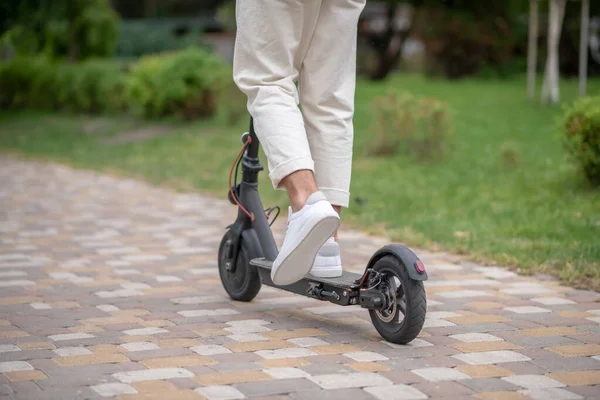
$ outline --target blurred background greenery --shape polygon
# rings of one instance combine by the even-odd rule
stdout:
[[[483,2],[479,0],[368,1],[359,23],[355,145],[351,207],[343,213],[346,223],[413,245],[459,253],[482,263],[500,263],[525,273],[548,273],[576,286],[600,290],[600,48],[600,2],[591,2],[586,97],[578,92],[581,24],[580,0],[567,0],[558,48],[560,101],[548,104],[527,93],[527,64],[530,0]],[[226,198],[228,169],[240,146],[239,137],[249,124],[244,97],[233,83],[231,67],[235,37],[235,1],[207,0],[1,0],[0,5],[0,145],[2,151],[63,162],[73,166],[140,178],[182,190],[197,190]],[[539,36],[536,42],[537,93],[540,89],[547,58],[549,1],[539,1]],[[261,189],[266,205],[285,204],[285,194],[272,190],[266,174],[261,175]]]

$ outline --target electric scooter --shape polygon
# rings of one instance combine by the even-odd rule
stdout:
[[[218,267],[221,281],[230,298],[237,301],[249,302],[259,293],[262,284],[343,306],[357,305],[368,310],[374,327],[385,340],[397,344],[408,344],[419,334],[424,324],[426,312],[426,296],[423,283],[428,277],[423,263],[410,249],[399,244],[389,244],[379,249],[370,259],[362,275],[344,270],[342,277],[330,278],[318,278],[308,274],[301,280],[291,285],[279,286],[273,283],[270,275],[272,264],[278,254],[278,248],[270,228],[281,210],[276,206],[265,210],[258,193],[258,173],[264,169],[259,160],[259,141],[256,135],[251,117],[249,132],[242,134],[243,146],[232,166],[229,176],[228,200],[238,207],[238,214],[234,223],[228,226],[218,249]],[[237,182],[240,164],[242,173],[241,182]],[[271,220],[271,214],[276,211],[276,215]]]

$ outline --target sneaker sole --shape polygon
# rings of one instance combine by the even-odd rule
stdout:
[[[340,222],[339,217],[329,216],[320,220],[315,225],[298,245],[281,263],[274,272],[271,277],[274,284],[281,286],[292,284],[304,278],[311,270],[314,264],[314,261],[321,246],[332,236],[335,231],[339,226]],[[312,258],[308,258],[307,254],[315,254]]]

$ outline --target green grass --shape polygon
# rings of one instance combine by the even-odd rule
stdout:
[[[393,239],[415,246],[425,246],[464,254],[477,261],[516,267],[522,273],[542,272],[556,275],[566,284],[600,291],[600,190],[589,187],[569,161],[556,134],[561,108],[540,106],[526,101],[524,80],[498,81],[471,80],[456,82],[429,80],[419,76],[403,75],[382,83],[359,82],[356,95],[355,154],[351,192],[352,204],[343,214],[344,220],[376,233],[386,230]],[[226,127],[219,119],[175,127],[171,134],[142,142],[114,145],[101,144],[97,138],[131,128],[132,120],[125,118],[114,118],[102,132],[90,136],[82,133],[90,118],[76,116],[32,113],[12,114],[0,116],[0,149],[68,163],[75,166],[142,178],[156,184],[165,184],[179,189],[209,192],[225,198],[229,167],[240,147],[239,136],[246,128],[246,122],[237,127]],[[448,103],[455,121],[455,149],[448,158],[431,162],[417,162],[401,155],[390,158],[374,158],[366,155],[365,148],[371,137],[370,100],[391,86],[419,95],[432,96]],[[265,204],[286,206],[285,193],[272,189],[264,172],[261,177],[261,189]],[[502,164],[502,147],[507,144],[516,149],[517,164],[513,167]],[[570,101],[576,98],[577,83],[566,80],[561,86],[563,101]],[[589,89],[590,94],[600,95],[600,81],[591,81]]]

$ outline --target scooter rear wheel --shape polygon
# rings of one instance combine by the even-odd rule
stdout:
[[[399,344],[406,344],[412,341],[420,332],[424,324],[426,312],[426,297],[423,282],[411,279],[405,267],[396,257],[390,255],[381,258],[374,264],[373,269],[384,276],[388,280],[392,280],[397,289],[393,295],[394,300],[386,310],[369,310],[370,317],[375,328],[383,338],[392,343]]]
[[[244,242],[243,237],[240,237],[239,248],[234,265],[228,265],[229,259],[228,242],[231,246],[231,234],[228,230],[223,237],[219,247],[218,256],[218,267],[221,281],[225,290],[233,300],[249,302],[257,295],[261,287],[261,281],[256,267],[249,264],[250,260],[258,257],[258,254],[252,254],[252,248]]]

